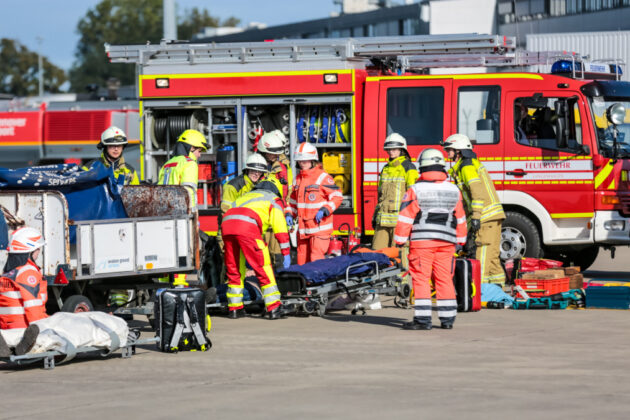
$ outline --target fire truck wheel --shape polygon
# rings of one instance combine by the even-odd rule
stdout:
[[[61,310],[63,312],[69,312],[73,313],[86,312],[93,311],[93,306],[91,302],[87,297],[80,295],[73,295],[66,299],[63,304]]]
[[[553,259],[562,261],[564,266],[579,266],[582,272],[587,269],[595,262],[599,252],[599,246],[593,246],[577,250],[569,250],[555,251],[552,247],[545,249],[545,258]]]
[[[502,229],[500,250],[500,259],[505,260],[515,258],[529,257],[538,258],[542,257],[542,252],[541,241],[537,226],[527,217],[519,213],[508,211],[502,225]]]

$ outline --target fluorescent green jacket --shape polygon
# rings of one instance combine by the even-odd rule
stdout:
[[[395,227],[397,223],[402,199],[408,189],[417,181],[419,174],[414,164],[410,161],[408,157],[403,155],[389,161],[383,169],[379,177],[378,190],[378,203],[375,212],[375,224],[385,227]]]
[[[164,164],[160,171],[158,185],[181,185],[186,187],[189,192],[191,207],[196,208],[196,197],[198,185],[198,164],[192,153],[187,156],[178,155],[172,158]]]
[[[475,158],[460,158],[449,171],[450,176],[452,177],[462,194],[466,211],[468,218],[478,219],[482,222],[496,220],[501,220],[505,219],[505,215],[493,182],[486,168]]]

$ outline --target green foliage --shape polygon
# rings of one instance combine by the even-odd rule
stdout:
[[[89,83],[105,86],[107,80],[113,77],[119,79],[122,85],[132,85],[136,82],[134,64],[110,64],[104,50],[104,42],[113,45],[159,43],[163,32],[163,17],[162,0],[102,0],[81,19],[77,27],[80,38],[75,54],[76,60],[70,72],[71,89],[76,92],[84,92]],[[178,19],[178,39],[187,39],[206,26],[217,26],[220,22],[207,11],[194,8]],[[224,22],[237,24],[238,20],[230,17]]]
[[[38,54],[28,49],[17,41],[12,39],[2,38],[0,41],[0,93],[10,94],[20,96],[39,95],[38,60]],[[64,71],[51,63],[43,56],[42,62],[44,71],[44,91],[52,93],[58,93],[60,87],[67,79]]]

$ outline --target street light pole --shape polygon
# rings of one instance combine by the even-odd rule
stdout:
[[[43,58],[41,52],[41,45],[43,40],[44,39],[37,35],[36,39],[38,44],[38,64],[39,98],[43,98],[44,89],[43,70]]]

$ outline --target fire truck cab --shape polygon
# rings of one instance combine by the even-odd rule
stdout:
[[[457,131],[470,136],[478,156],[490,173],[508,216],[503,224],[502,258],[525,256],[557,258],[586,268],[596,259],[599,248],[630,244],[630,198],[628,174],[630,170],[630,118],[625,111],[630,105],[630,83],[618,81],[622,69],[616,64],[586,64],[575,54],[516,51],[514,39],[485,35],[452,35],[319,40],[288,40],[258,43],[210,44],[166,43],[136,46],[105,46],[112,62],[135,62],[138,67],[138,94],[140,98],[143,178],[155,180],[179,133],[190,127],[205,133],[212,148],[200,160],[199,212],[202,229],[212,234],[217,231],[221,185],[240,171],[262,132],[280,128],[287,136],[286,153],[290,156],[298,143],[309,140],[318,148],[325,170],[332,174],[344,195],[343,205],[334,213],[335,228],[345,223],[371,235],[371,221],[377,198],[378,175],[388,159],[382,147],[386,137],[394,131],[405,137],[413,160],[427,147],[439,148],[443,139]],[[500,70],[552,64],[552,73],[512,72],[462,74],[448,71],[451,67],[493,67]],[[447,69],[445,74],[427,74],[433,68]]]

